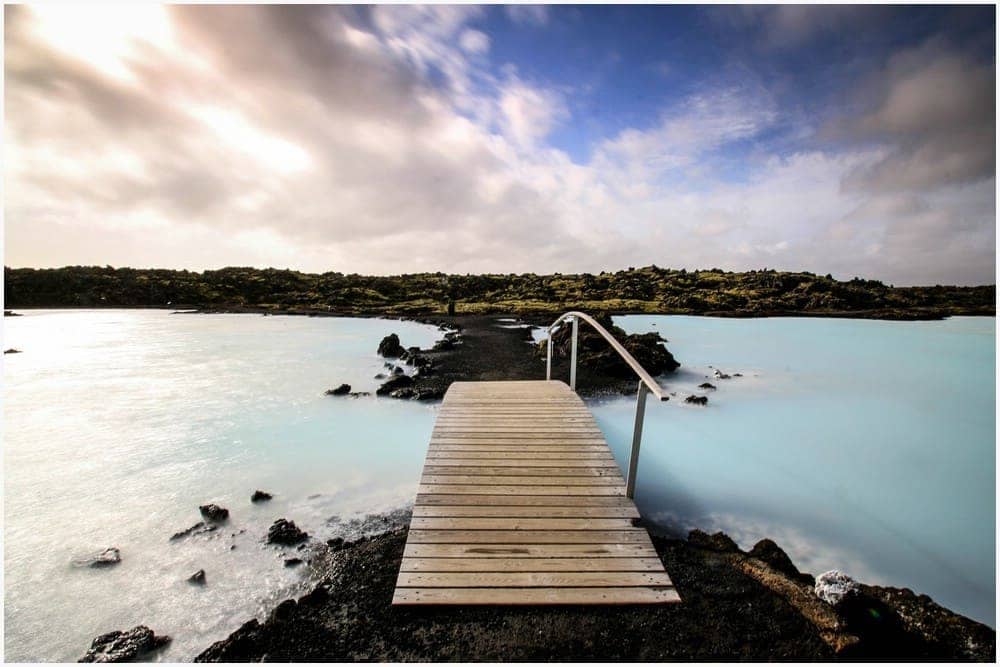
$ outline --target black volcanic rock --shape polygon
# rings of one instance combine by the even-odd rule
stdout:
[[[409,387],[413,384],[413,380],[410,376],[404,375],[398,375],[390,379],[381,385],[376,391],[376,395],[388,395],[397,390],[405,387]]]
[[[259,490],[255,490],[251,497],[251,502],[254,503],[265,502],[271,500],[273,496],[269,493]]]
[[[228,519],[229,515],[228,509],[227,509],[215,504],[211,503],[205,505],[199,506],[199,510],[202,516],[209,521],[216,522],[222,522]]]
[[[685,403],[704,406],[708,404],[708,398],[705,396],[688,395],[685,399]]]
[[[269,544],[278,544],[288,546],[298,544],[308,539],[309,534],[301,530],[291,521],[281,518],[273,523],[268,532],[266,540]]]
[[[344,383],[333,389],[326,390],[325,395],[331,395],[336,396],[345,395],[349,394],[351,390],[351,385]]]
[[[377,352],[380,356],[387,357],[398,358],[404,355],[406,351],[400,343],[400,339],[396,333],[392,333],[382,339],[378,347]]]
[[[121,662],[132,661],[150,652],[160,648],[171,641],[170,636],[157,636],[148,626],[140,625],[126,631],[114,631],[95,638],[85,656],[81,658],[78,662]]]

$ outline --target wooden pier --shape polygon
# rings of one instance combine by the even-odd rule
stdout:
[[[627,495],[625,482],[599,427],[580,398],[563,382],[556,381],[454,382],[446,394],[431,439],[392,604],[398,605],[660,604],[680,601],[645,529],[632,524],[640,515]]]

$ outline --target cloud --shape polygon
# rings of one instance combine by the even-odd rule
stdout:
[[[710,8],[709,16],[725,28],[750,31],[755,37],[756,46],[761,49],[782,51],[805,47],[817,40],[841,34],[846,30],[856,34],[873,29],[889,16],[888,8],[869,5],[836,5],[782,4],[778,5],[734,5]]]
[[[463,50],[470,54],[483,54],[489,51],[490,45],[490,39],[486,34],[480,31],[471,29],[465,29],[460,36],[460,45]]]
[[[537,27],[547,25],[550,18],[549,6],[545,5],[532,5],[514,4],[505,6],[505,11],[510,20],[518,24]]]
[[[995,170],[995,73],[993,63],[979,63],[966,54],[949,49],[939,42],[929,42],[921,47],[901,52],[892,57],[884,68],[875,74],[868,88],[870,112],[840,120],[840,128],[830,131],[849,140],[880,144],[888,147],[885,157],[869,167],[850,174],[845,180],[845,188],[879,191],[917,190],[972,182],[993,177]]]
[[[87,263],[202,268],[246,264],[377,273],[416,271],[596,271],[643,264],[740,269],[764,266],[877,277],[897,282],[992,281],[995,200],[982,146],[972,145],[994,129],[976,106],[993,80],[981,67],[941,46],[900,54],[859,93],[865,112],[832,125],[821,140],[777,153],[764,139],[793,124],[781,103],[749,77],[735,84],[708,81],[666,106],[648,127],[626,127],[594,143],[589,159],[575,161],[549,142],[554,133],[574,120],[572,91],[492,63],[478,7],[218,6],[169,6],[155,31],[126,20],[117,11],[90,7],[73,31],[26,6],[5,7],[6,142],[4,170],[7,262],[13,266]],[[90,23],[98,24],[110,43],[74,45]],[[947,105],[926,91],[946,90]],[[947,148],[963,158],[949,168]]]

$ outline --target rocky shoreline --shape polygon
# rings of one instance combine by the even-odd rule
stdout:
[[[346,544],[341,541],[313,545],[309,563],[319,583],[306,595],[280,603],[263,622],[251,619],[228,637],[205,649],[196,662],[290,661],[470,661],[581,660],[626,661],[915,660],[994,661],[996,633],[988,627],[940,607],[929,598],[904,589],[859,585],[833,605],[817,596],[812,575],[800,573],[777,544],[765,539],[746,553],[725,535],[694,531],[685,539],[654,536],[653,542],[683,600],[680,604],[661,606],[587,607],[583,606],[529,607],[393,608],[390,604],[408,530],[401,528]]]

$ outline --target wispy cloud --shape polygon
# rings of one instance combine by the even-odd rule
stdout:
[[[106,264],[205,267],[246,264],[382,273],[423,270],[468,271],[594,271],[641,264],[738,269],[761,266],[874,276],[897,282],[988,282],[994,269],[993,74],[942,42],[899,52],[854,93],[863,110],[832,122],[810,141],[779,149],[766,140],[775,133],[812,134],[757,80],[706,82],[661,106],[649,123],[608,132],[594,143],[587,159],[574,159],[551,143],[552,136],[578,121],[572,89],[491,60],[496,52],[480,7],[230,6],[165,7],[138,21],[93,6],[68,30],[63,16],[27,7],[5,7],[7,262],[15,265]],[[519,24],[543,27],[550,20],[548,8],[506,7]],[[103,43],[81,45],[91,24],[101,26]]]

